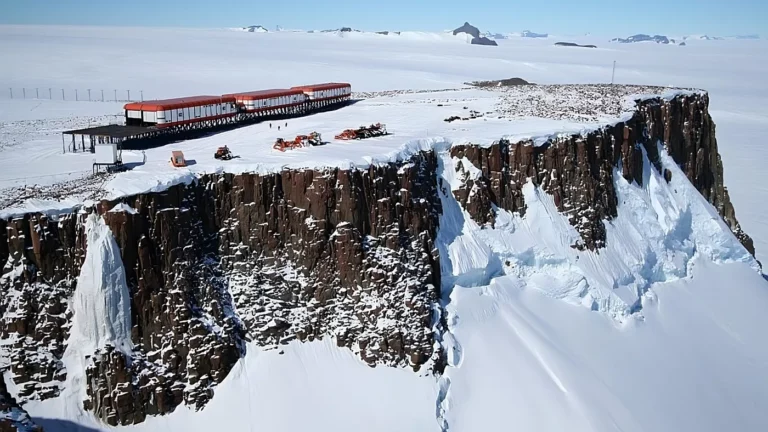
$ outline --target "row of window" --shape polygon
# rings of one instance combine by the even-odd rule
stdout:
[[[231,103],[222,103],[220,104],[206,105],[159,111],[156,113],[157,117],[155,122],[159,123],[176,122],[187,120],[235,113],[236,109],[235,105]],[[154,120],[146,118],[150,112],[144,112],[145,121],[150,122]]]
[[[342,87],[338,88],[325,90],[314,91],[313,93],[314,99],[320,99],[336,97],[340,97],[346,95],[351,94],[351,87]]]
[[[275,107],[293,104],[301,103],[306,100],[306,96],[303,94],[296,94],[294,95],[290,95],[267,99],[251,100],[247,100],[243,101],[247,109],[254,109],[270,107]]]

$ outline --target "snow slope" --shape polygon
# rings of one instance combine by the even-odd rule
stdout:
[[[252,431],[281,431],[326,430],[355,432],[360,430],[381,431],[405,430],[422,431],[439,431],[434,412],[437,389],[433,378],[416,376],[412,371],[388,368],[372,369],[360,361],[347,350],[339,350],[330,339],[308,343],[292,343],[279,350],[262,351],[254,345],[248,345],[246,356],[238,362],[224,381],[216,389],[216,395],[202,411],[196,412],[184,406],[179,407],[171,416],[151,417],[139,425],[111,428],[99,422],[89,413],[67,411],[71,407],[60,400],[30,403],[26,406],[39,418],[49,419],[40,422],[46,431],[63,432],[92,432],[94,428],[98,430],[154,431],[163,430],[174,432],[203,430]],[[52,419],[74,419],[84,429],[62,427],[61,423]]]
[[[768,415],[761,407],[768,396],[768,347],[762,342],[768,293],[765,281],[742,262],[722,266],[696,260],[692,279],[655,285],[655,298],[645,301],[644,318],[618,325],[601,315],[553,299],[514,275],[497,278],[488,285],[469,288],[456,287],[451,296],[451,310],[455,317],[452,331],[461,344],[459,367],[448,370],[450,381],[448,420],[451,431],[498,430],[502,426],[510,430],[563,431],[718,431],[733,430],[757,432],[767,429]]]
[[[462,212],[448,190],[444,194],[439,243],[450,334],[444,335],[450,366],[440,381],[402,370],[368,367],[330,341],[288,345],[282,351],[263,352],[251,346],[203,412],[180,410],[126,430],[435,430],[716,431],[762,431],[768,429],[768,351],[762,334],[767,326],[768,286],[749,256],[666,156],[661,163],[674,173],[669,186],[647,165],[643,188],[615,176],[620,215],[607,226],[607,250],[599,255],[570,248],[576,233],[555,210],[550,197],[530,185],[525,188],[526,217],[500,212],[495,229],[481,229]],[[709,92],[727,184],[743,228],[754,238],[759,258],[768,263],[768,190],[758,178],[767,159],[761,146],[768,121],[767,49],[766,41],[694,41],[687,47],[635,44],[612,46],[584,37],[572,41],[599,45],[595,50],[561,50],[544,40],[510,38],[491,50],[424,35],[340,37],[331,34],[277,33],[185,30],[22,27],[0,27],[0,55],[15,67],[0,69],[0,81],[25,87],[143,88],[147,98],[289,86],[311,81],[351,81],[355,91],[458,88],[465,81],[519,76],[537,83],[606,82],[617,59],[617,82],[706,88]],[[147,151],[148,160],[111,187],[115,194],[143,190],[151,173],[154,189],[221,167],[209,155],[217,145],[225,144],[244,156],[226,168],[237,171],[279,166],[367,164],[426,147],[443,148],[453,142],[483,142],[509,132],[510,123],[489,118],[469,126],[441,121],[465,104],[482,111],[493,103],[474,89],[455,96],[421,94],[370,99],[335,112],[289,121],[288,133],[257,125],[177,145],[196,163],[184,171],[167,168],[168,147]],[[76,384],[84,355],[101,342],[126,342],[119,266],[107,265],[77,288],[74,335],[89,340],[67,351],[68,397],[24,406],[35,418],[71,420],[98,430],[110,430],[79,409]],[[90,155],[56,156],[58,134],[36,135],[55,115],[81,122],[99,112],[114,113],[115,104],[4,100],[0,104],[2,136],[15,136],[12,149],[0,147],[0,180],[30,172],[38,164],[48,170],[90,169]],[[276,136],[316,130],[328,137],[340,129],[378,121],[384,122],[395,134],[366,144],[333,142],[325,146],[276,155],[267,149]],[[113,264],[117,253],[100,221],[90,221],[95,254],[85,259]],[[513,126],[521,133],[578,129],[582,124],[537,119]],[[442,175],[450,186],[453,160],[441,156]],[[173,38],[177,44],[146,49],[148,41]],[[57,421],[43,421],[49,431],[68,430]],[[436,107],[443,97],[457,107]],[[93,326],[80,318],[102,316]],[[127,154],[130,161],[140,161],[141,154]]]

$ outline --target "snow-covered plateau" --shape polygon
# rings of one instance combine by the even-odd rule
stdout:
[[[768,345],[764,343],[768,289],[759,261],[768,262],[768,187],[759,178],[767,157],[760,145],[768,128],[768,41],[687,39],[688,46],[608,43],[588,36],[567,39],[599,48],[573,51],[552,45],[552,38],[500,38],[497,47],[477,46],[446,33],[315,33],[180,29],[0,26],[0,56],[10,67],[0,68],[0,80],[13,89],[141,89],[145,99],[236,92],[331,81],[352,83],[356,102],[340,109],[268,124],[261,123],[142,151],[123,151],[127,173],[92,175],[93,154],[62,152],[61,131],[121,121],[123,103],[50,100],[0,96],[0,368],[0,421],[33,431],[32,421],[49,431],[332,430],[474,431],[479,430],[606,431],[767,431]],[[328,144],[280,152],[272,149],[274,139],[319,131]],[[343,129],[383,122],[391,134],[358,142],[332,139]],[[478,89],[466,82],[520,77],[537,85]],[[176,169],[167,163],[171,150],[183,150],[190,166]],[[239,158],[220,162],[211,153],[226,144]],[[615,60],[617,85],[609,85]]]

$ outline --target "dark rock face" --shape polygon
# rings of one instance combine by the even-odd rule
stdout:
[[[483,36],[481,36],[479,29],[471,25],[467,22],[465,22],[464,25],[458,28],[453,31],[453,35],[457,35],[460,33],[464,33],[468,34],[472,36],[471,44],[478,45],[497,46],[498,44],[493,40]]]
[[[30,399],[44,399],[59,395],[58,383],[67,375],[61,360],[65,348],[64,344],[68,336],[71,317],[67,310],[67,301],[74,291],[75,280],[84,257],[84,234],[79,224],[80,214],[64,214],[58,220],[41,215],[31,215],[3,222],[6,257],[0,282],[0,308],[3,314],[0,324],[0,335],[4,340],[12,341],[10,369],[14,377],[14,382],[21,387],[20,402]]]
[[[499,80],[479,81],[469,82],[465,84],[477,87],[485,88],[500,87],[511,87],[515,86],[536,85],[529,82],[524,79],[517,77],[510,78]]]
[[[407,366],[417,370],[434,355],[431,310],[440,286],[438,256],[434,245],[440,208],[435,179],[436,156],[430,153],[417,157],[402,167],[393,164],[364,171],[292,172],[269,176],[225,176],[212,183],[212,195],[225,198],[213,201],[223,266],[232,274],[230,289],[250,337],[264,347],[296,339],[311,340],[335,333],[339,345],[349,347],[371,365]]]
[[[553,45],[557,46],[574,47],[591,48],[597,48],[597,46],[595,45],[582,45],[570,42],[558,42]]]
[[[486,37],[479,37],[477,38],[473,38],[470,43],[474,45],[496,46],[499,44],[495,41]]]
[[[528,178],[552,196],[557,207],[580,233],[583,242],[572,246],[582,249],[598,250],[605,245],[606,235],[602,220],[617,217],[617,200],[613,181],[614,167],[618,166],[624,178],[639,184],[643,182],[643,148],[656,169],[661,171],[657,143],[661,142],[698,190],[717,210],[747,250],[754,255],[753,241],[740,227],[723,180],[723,170],[714,133],[714,124],[708,113],[708,97],[704,95],[675,97],[671,102],[655,99],[640,102],[636,113],[630,121],[589,133],[586,137],[574,136],[546,143],[537,147],[529,142],[501,142],[488,148],[473,146],[453,146],[451,155],[460,160],[458,169],[464,171],[464,185],[453,194],[479,224],[494,224],[493,204],[508,211],[524,213],[525,205],[522,195],[522,188]],[[462,157],[483,174],[474,178],[461,165]],[[671,181],[671,172],[661,174]]]
[[[183,403],[200,410],[211,399],[215,385],[221,382],[244,352],[247,339],[268,350],[295,339],[312,340],[333,335],[338,345],[350,348],[371,366],[382,365],[440,369],[441,357],[434,347],[434,310],[440,284],[438,252],[434,244],[440,210],[436,187],[436,156],[425,152],[409,161],[364,170],[290,171],[268,175],[205,175],[196,184],[175,186],[166,191],[121,199],[132,211],[108,201],[96,206],[119,246],[131,298],[132,352],[124,353],[108,345],[92,355],[85,370],[88,396],[82,405],[110,425],[141,423],[147,416],[168,413]],[[15,382],[23,387],[21,396],[28,400],[56,397],[67,372],[61,364],[72,315],[67,302],[74,292],[86,250],[84,228],[85,214],[66,214],[56,222],[38,214],[5,222],[6,275],[0,280],[3,337],[13,341],[11,373]]]
[[[474,38],[478,38],[480,37],[480,33],[479,29],[471,25],[467,22],[465,22],[462,26],[458,28],[453,31],[453,35],[457,35],[460,33],[466,33],[470,35]]]

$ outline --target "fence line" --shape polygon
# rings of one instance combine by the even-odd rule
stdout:
[[[43,100],[51,100],[95,102],[136,102],[145,100],[145,95],[143,90],[122,89],[104,89],[82,88],[68,89],[52,87],[7,87],[6,91],[0,94],[0,99],[20,99]]]

